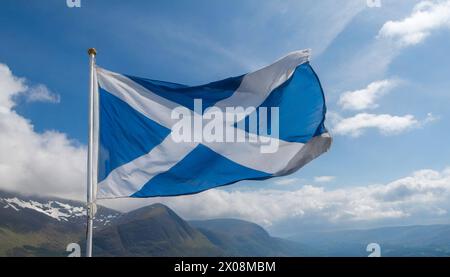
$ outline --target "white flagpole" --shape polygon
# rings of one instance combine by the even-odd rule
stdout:
[[[88,52],[90,60],[90,82],[89,89],[90,87],[89,102],[89,133],[88,150],[87,173],[87,225],[86,248],[86,257],[92,257],[93,221],[96,207],[95,204],[95,189],[97,177],[96,175],[97,159],[96,155],[97,149],[98,137],[97,130],[98,132],[97,124],[98,120],[97,107],[98,100],[97,99],[96,89],[95,62],[96,50],[93,48],[89,48]]]

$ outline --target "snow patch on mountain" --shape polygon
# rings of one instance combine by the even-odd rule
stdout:
[[[23,209],[30,209],[35,211],[46,215],[56,220],[61,221],[68,221],[86,216],[86,211],[85,207],[72,205],[58,201],[54,200],[43,201],[39,202],[34,200],[28,200],[20,199],[17,197],[10,197],[8,198],[0,198],[0,202],[5,209],[12,209],[19,212]],[[113,220],[119,216],[119,213],[107,214],[98,213],[96,216],[95,221],[103,225],[109,225]]]
[[[59,221],[68,221],[68,218],[73,217],[77,217],[84,216],[85,212],[83,207],[76,207],[61,203],[57,201],[49,201],[46,203],[41,203],[33,200],[27,201],[22,200],[16,197],[10,198],[2,199],[7,203],[6,207],[10,207],[18,211],[24,208],[31,209],[44,214],[55,219]]]

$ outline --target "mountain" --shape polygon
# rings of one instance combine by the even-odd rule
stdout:
[[[192,221],[188,222],[200,231],[213,243],[224,251],[224,256],[302,256],[308,253],[307,248],[298,243],[270,236],[268,232],[258,225],[250,222],[234,219],[212,219],[214,220]]]
[[[253,223],[232,219],[222,219],[186,222],[170,209],[162,204],[155,204],[121,215],[112,225],[97,232],[94,237],[95,256],[290,256],[302,253],[300,244],[272,237],[261,227]]]
[[[0,191],[0,256],[57,256],[68,255],[65,251],[68,243],[80,241],[84,236],[86,225],[86,211],[82,202],[45,197],[31,196],[26,196],[8,192]],[[119,216],[119,212],[103,207],[99,207],[95,222],[96,228],[101,228],[110,224]]]
[[[425,257],[434,256],[450,256],[450,225],[419,225],[417,226],[409,226],[389,227],[361,230],[344,230],[338,231],[306,232],[300,233],[295,236],[289,238],[317,250],[318,256],[366,256],[369,254],[366,250],[368,243],[378,243],[381,248],[381,256],[388,256],[402,257],[421,256]]]
[[[241,220],[223,219],[187,222],[169,208],[161,204],[154,204],[126,213],[122,213],[103,207],[99,206],[94,225],[94,256],[289,256],[303,254],[301,245],[281,239],[272,237],[261,227],[255,224]],[[84,203],[70,200],[23,195],[0,191],[0,256],[64,256],[68,254],[65,250],[68,243],[77,242],[84,248],[84,242],[86,223],[86,212]]]
[[[94,256],[214,256],[220,255],[222,251],[208,240],[202,233],[192,227],[167,207],[161,204],[156,204],[138,209],[122,215],[117,220],[114,224],[95,233],[94,238]]]

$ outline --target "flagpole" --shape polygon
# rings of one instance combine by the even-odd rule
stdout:
[[[92,246],[93,228],[95,209],[95,191],[94,187],[97,179],[95,175],[96,160],[95,153],[96,155],[97,133],[96,135],[97,128],[96,124],[97,114],[97,96],[95,93],[96,89],[95,62],[96,50],[91,47],[88,51],[90,62],[90,79],[89,90],[90,88],[89,97],[89,133],[88,150],[87,173],[87,222],[86,245],[86,257],[92,257]]]

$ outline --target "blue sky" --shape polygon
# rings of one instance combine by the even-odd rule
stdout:
[[[380,0],[381,7],[369,7],[365,0],[331,1],[202,1],[155,1],[81,0],[82,8],[67,8],[65,0],[31,1],[2,1],[0,12],[0,62],[12,72],[2,77],[27,87],[10,93],[15,105],[3,105],[16,114],[14,118],[27,125],[26,132],[13,131],[8,138],[24,133],[37,140],[31,144],[6,144],[0,161],[4,166],[28,177],[14,178],[0,169],[1,187],[29,192],[45,192],[82,199],[83,155],[87,138],[87,103],[88,65],[87,48],[96,47],[98,51],[97,63],[102,67],[122,73],[188,84],[199,84],[242,74],[269,63],[291,51],[306,48],[313,49],[312,64],[319,76],[325,90],[329,112],[327,125],[334,137],[334,143],[330,151],[291,176],[264,182],[243,182],[225,189],[177,199],[163,199],[184,216],[190,218],[230,216],[256,221],[279,233],[287,233],[312,221],[329,226],[361,227],[375,225],[447,222],[450,196],[449,180],[450,132],[448,128],[450,90],[450,14],[449,1],[406,1]],[[30,163],[26,155],[8,164],[12,147],[34,150],[48,161]],[[285,206],[270,202],[265,209],[258,209],[259,203],[272,195],[279,197],[298,197]],[[391,189],[407,191],[401,200],[377,199],[377,194]],[[156,201],[150,200],[106,204],[124,209]],[[66,194],[57,184],[47,184],[72,176],[70,193]],[[232,198],[235,205],[226,204],[215,212],[206,211],[205,205],[211,201],[216,205]],[[75,158],[62,168],[56,161],[68,159],[65,150]],[[54,139],[61,141],[61,148],[54,149],[46,144]],[[377,204],[363,203],[352,205],[365,197]],[[65,174],[70,164],[76,167],[75,173]],[[353,193],[355,198],[343,198],[338,195]],[[330,214],[332,209],[341,209],[342,214]],[[353,103],[358,94],[364,103]],[[349,95],[347,103],[342,99],[345,94]],[[416,199],[429,194],[429,199]],[[29,179],[38,184],[31,187]]]

